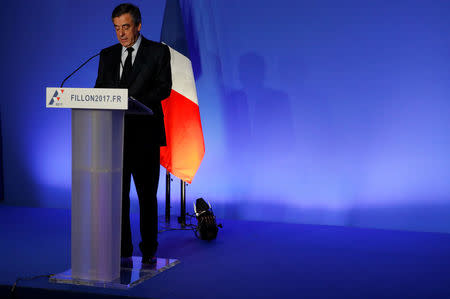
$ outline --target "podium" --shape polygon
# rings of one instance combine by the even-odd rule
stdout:
[[[72,88],[62,88],[48,87],[46,91],[46,108],[70,108],[72,120],[72,194],[71,209],[72,213],[71,224],[71,269],[58,275],[50,280],[54,282],[58,282],[108,287],[129,287],[131,281],[121,279],[122,273],[120,253],[121,239],[121,215],[124,122],[124,113],[141,114],[152,114],[151,110],[134,99],[128,99],[128,89]],[[150,270],[160,272],[176,264],[177,260],[158,260],[159,265]],[[135,265],[138,259],[132,257]],[[133,272],[133,266],[126,268]],[[129,105],[132,109],[128,110]]]

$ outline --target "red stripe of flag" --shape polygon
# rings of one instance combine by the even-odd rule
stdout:
[[[161,148],[161,165],[165,167],[168,171],[184,181],[191,183],[194,176],[200,165],[204,155],[205,149],[201,124],[199,109],[198,105],[174,90],[172,90],[170,97],[162,102],[163,110],[165,118],[165,123],[167,146]]]

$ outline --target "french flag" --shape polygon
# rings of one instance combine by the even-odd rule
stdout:
[[[161,147],[160,162],[168,171],[185,182],[191,183],[200,165],[204,155],[205,149],[193,69],[189,55],[188,47],[180,5],[178,0],[166,0],[166,4],[161,32],[161,42],[169,46],[171,58],[172,84],[172,90],[169,98],[165,99],[162,103],[165,125],[167,146]]]

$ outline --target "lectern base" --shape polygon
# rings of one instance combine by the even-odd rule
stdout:
[[[149,265],[141,263],[141,257],[134,256],[126,262],[122,264],[120,272],[120,278],[112,281],[104,282],[106,281],[87,280],[72,277],[71,269],[53,276],[48,280],[51,282],[65,284],[84,285],[104,288],[119,289],[126,289],[131,288],[156,275],[168,269],[173,267],[181,261],[175,259],[157,258],[157,263]]]

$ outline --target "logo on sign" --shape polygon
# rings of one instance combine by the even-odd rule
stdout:
[[[61,105],[60,100],[62,95],[64,91],[64,89],[59,90],[61,91],[55,90],[55,91],[49,103],[49,105],[54,105],[58,106],[58,104]]]

